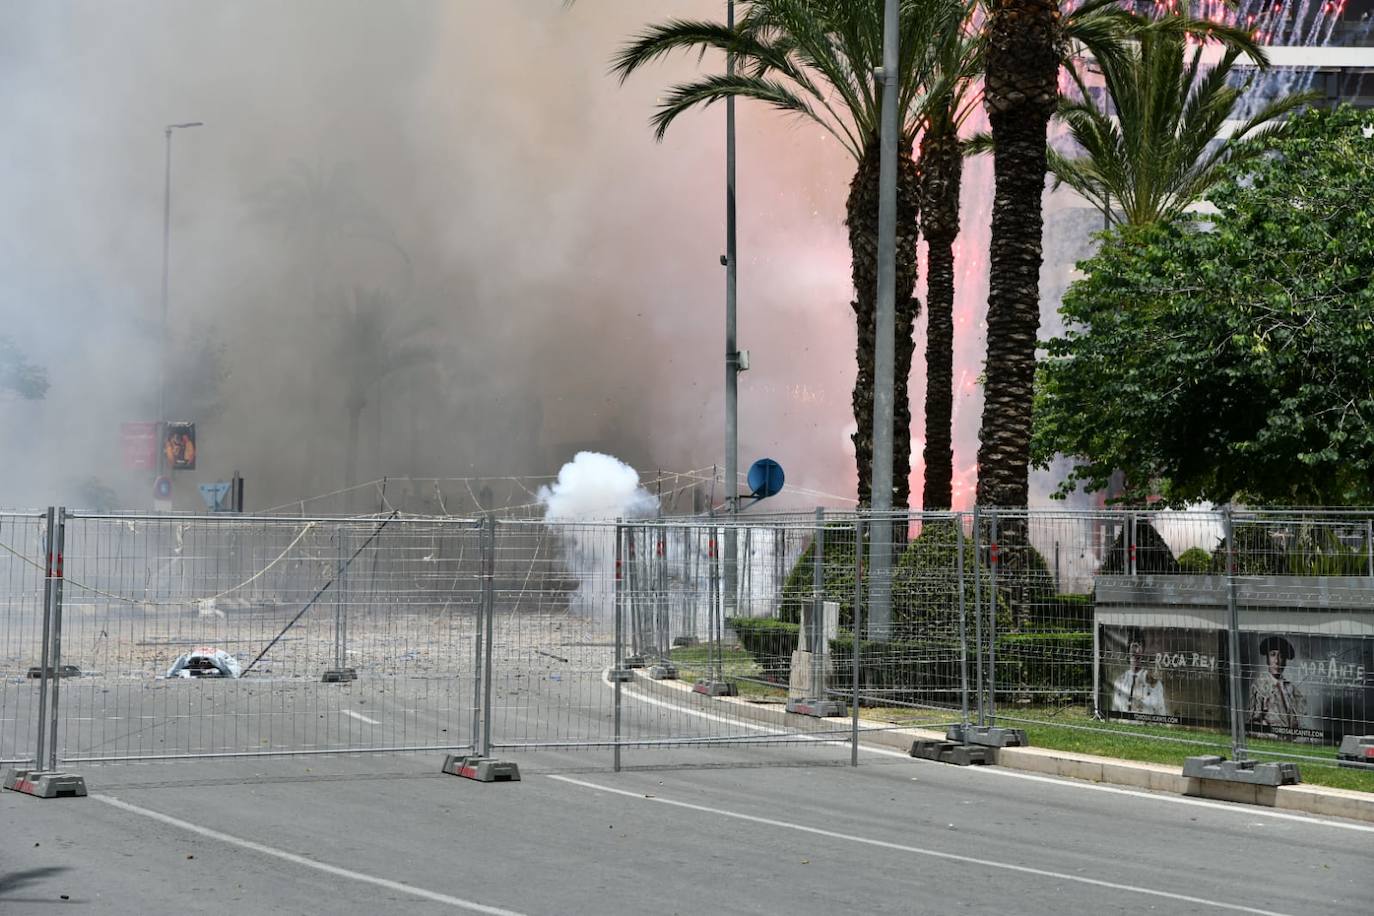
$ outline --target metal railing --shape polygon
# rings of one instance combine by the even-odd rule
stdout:
[[[867,516],[852,513],[571,522],[438,516],[282,517],[70,513],[56,510],[0,514],[0,756],[17,763],[415,750],[583,748],[626,748],[855,740],[863,729],[980,724],[1104,732],[1229,754],[1330,763],[1342,735],[1374,733],[1374,540],[1370,513],[1323,511],[988,510],[892,514],[892,617],[878,640],[864,618],[872,535]],[[727,595],[721,563],[732,538],[739,564],[736,591]],[[238,670],[226,678],[202,669],[212,655]]]

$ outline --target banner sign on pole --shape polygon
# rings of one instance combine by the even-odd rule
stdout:
[[[195,424],[191,422],[167,422],[163,442],[163,449],[167,462],[167,467],[174,470],[194,470],[196,466],[196,435]]]
[[[202,484],[198,486],[203,499],[209,511],[214,512],[230,511],[230,507],[226,505],[225,501],[231,490],[232,484],[226,480],[209,484]]]
[[[158,425],[155,421],[123,422],[120,427],[123,462],[125,470],[155,470],[157,465],[158,433]]]

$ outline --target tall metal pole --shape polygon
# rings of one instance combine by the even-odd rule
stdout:
[[[880,76],[884,87],[881,117],[878,245],[872,473],[871,478],[872,508],[874,512],[869,587],[869,624],[871,639],[885,640],[891,637],[891,580],[892,540],[893,454],[895,330],[896,179],[899,113],[897,98],[898,54],[898,0],[886,0],[884,14],[883,61]]]
[[[1228,645],[1228,681],[1232,746],[1232,760],[1237,761],[1247,760],[1245,711],[1242,698],[1239,620],[1237,596],[1237,568],[1233,511],[1231,505],[1223,507],[1223,525],[1226,548],[1226,574],[1228,623],[1227,627]]]
[[[855,520],[855,553],[851,659],[852,664],[851,679],[851,766],[858,767],[862,642],[864,633],[863,622],[863,588],[864,520],[860,518]]]
[[[164,472],[164,458],[162,444],[165,433],[163,426],[166,421],[165,399],[166,383],[167,332],[169,305],[170,204],[171,196],[171,170],[172,126],[167,126],[165,132],[164,213],[161,284],[161,311],[158,374],[158,396],[157,419],[158,426],[157,461],[158,477]]]
[[[726,253],[723,260],[726,272],[725,359],[725,484],[727,513],[733,522],[738,508],[738,377],[740,369],[737,345],[737,271],[735,115],[734,97],[726,97]],[[737,587],[737,544],[734,530],[730,528],[725,543],[724,563],[726,616],[734,615]],[[727,26],[733,30],[735,23],[734,0],[727,0]],[[730,53],[727,57],[727,74],[734,75],[736,57]]]
[[[615,576],[613,586],[614,642],[613,717],[614,736],[613,753],[613,766],[615,772],[621,772],[621,751],[622,707],[621,684],[624,670],[623,639],[624,587],[623,576],[623,564],[625,532],[621,522],[617,520],[615,531]]]
[[[53,565],[51,652],[50,658],[53,669],[49,740],[50,744],[48,767],[49,771],[57,771],[57,758],[61,663],[61,645],[64,569],[66,507],[56,507],[55,547]]]
[[[162,446],[162,440],[165,435],[166,411],[166,373],[169,307],[169,278],[172,134],[174,130],[202,126],[204,122],[185,122],[167,125],[164,130],[165,143],[164,197],[161,291],[161,311],[158,383],[158,426],[157,473],[159,477],[166,472],[165,457]]]
[[[484,573],[483,588],[483,611],[485,636],[484,657],[482,666],[483,676],[483,695],[482,704],[483,712],[480,756],[491,757],[493,708],[492,704],[493,688],[494,606],[494,594],[496,555],[496,513],[488,511],[485,520],[485,530],[487,546],[487,556]]]
[[[51,661],[52,590],[54,582],[54,563],[56,556],[56,543],[55,508],[50,506],[47,510],[45,535],[43,539],[45,566],[41,655],[40,659],[38,716],[36,725],[37,743],[32,765],[36,769],[42,769],[46,746],[47,699],[49,691],[49,678],[56,675],[56,670]]]

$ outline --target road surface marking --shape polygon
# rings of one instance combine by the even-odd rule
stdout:
[[[490,906],[424,889],[419,887],[334,866],[299,855],[188,822],[151,810],[142,808],[109,796],[91,795],[93,799],[120,809],[222,842],[305,867],[342,877],[474,912],[498,916],[525,916],[516,911]]]
[[[1228,803],[1141,791],[1064,778],[1052,777],[1020,772],[1002,768],[968,767],[971,771],[1074,787],[1117,794],[1232,812],[1248,816],[1253,815],[1363,832],[1374,833],[1374,825],[1368,825],[1329,820],[1238,803]]]
[[[1279,811],[1263,807],[1198,799],[1117,787],[1063,777],[1046,776],[1020,772],[1003,767],[971,766],[963,769],[968,772],[1042,782],[1072,788],[1085,789],[1158,801],[1217,810],[1248,816],[1252,815],[1359,832],[1374,833],[1374,826],[1331,820]],[[736,720],[657,699],[623,686],[622,691],[637,700],[710,720],[777,735],[788,734],[784,729]],[[906,752],[863,744],[861,739],[860,748],[863,752],[916,761]],[[845,739],[800,736],[818,743],[847,746],[850,742]],[[603,682],[612,687],[608,675],[603,675]]]
[[[348,709],[343,709],[344,714],[368,724],[375,725],[380,725],[381,723],[376,720],[370,718]]]
[[[669,799],[659,796],[609,787],[561,775],[549,775],[551,779],[594,790],[749,822],[918,855],[1100,887],[1263,916],[1287,916],[1281,913],[1220,901],[1053,871],[890,842],[717,808]]]

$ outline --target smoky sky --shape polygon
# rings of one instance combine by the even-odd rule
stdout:
[[[614,49],[651,19],[721,16],[724,3],[530,0],[139,2],[7,1],[0,5],[0,180],[6,215],[0,227],[0,328],[48,371],[51,388],[44,402],[0,401],[0,504],[32,506],[106,498],[128,509],[150,504],[150,474],[122,468],[119,423],[155,419],[160,348],[164,124],[205,121],[174,134],[167,373],[168,418],[198,422],[199,469],[176,474],[177,507],[200,508],[193,484],[243,473],[254,509],[343,487],[350,443],[356,443],[355,478],[552,475],[581,448],[613,453],[639,470],[706,468],[721,461],[723,432],[724,122],[721,106],[683,117],[658,144],[647,123],[662,89],[720,62],[673,58],[620,84],[607,73]],[[854,492],[850,407],[854,334],[843,206],[853,163],[821,130],[749,103],[739,105],[739,341],[753,359],[740,384],[740,465],[772,456],[801,489],[844,496]],[[966,190],[956,371],[956,460],[970,483],[979,415],[989,167],[972,165]],[[919,354],[912,390],[918,455],[924,369]]]

